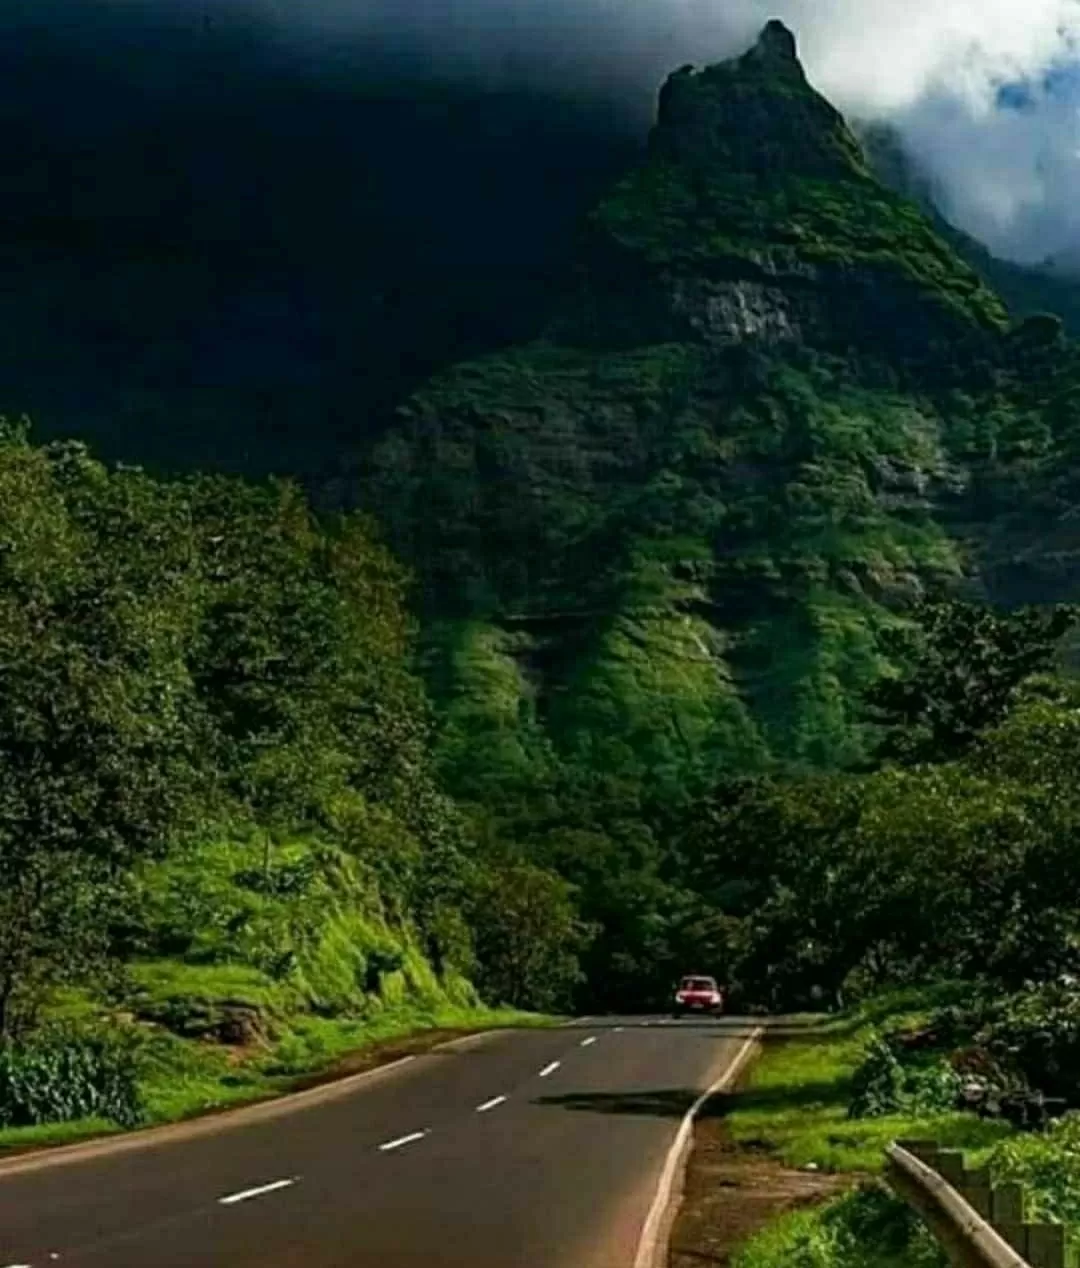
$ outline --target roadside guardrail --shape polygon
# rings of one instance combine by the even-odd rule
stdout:
[[[1067,1252],[1064,1225],[1027,1221],[1024,1190],[1017,1183],[992,1183],[987,1169],[966,1167],[962,1151],[941,1148],[929,1140],[901,1140],[888,1147],[886,1177],[891,1188],[921,1215],[946,1252],[954,1268],[1066,1268]]]

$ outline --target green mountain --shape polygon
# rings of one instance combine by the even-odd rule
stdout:
[[[943,586],[961,586],[1003,601],[1067,597],[1080,587],[1072,479],[1080,358],[1053,318],[1011,324],[1005,304],[917,204],[876,177],[846,121],[807,81],[790,31],[773,21],[745,56],[699,71],[684,67],[666,81],[646,155],[588,216],[559,310],[541,340],[452,367],[414,394],[366,463],[362,492],[387,525],[392,544],[413,566],[429,631],[431,678],[444,712],[444,752],[464,789],[561,760],[684,790],[727,769],[860,762],[868,745],[859,696],[889,668],[889,636],[911,598]]]
[[[1032,266],[1023,265],[994,256],[984,245],[953,225],[941,212],[934,186],[912,163],[895,131],[887,124],[875,123],[858,128],[859,139],[875,174],[884,183],[917,203],[926,214],[936,230],[1003,298],[1012,312],[1022,315],[1049,312],[1060,315],[1070,335],[1080,335],[1080,279],[1056,268],[1050,263]]]

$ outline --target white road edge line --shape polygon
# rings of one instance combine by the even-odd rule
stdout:
[[[219,1204],[227,1206],[242,1202],[279,1190],[292,1186],[296,1183],[297,1177],[277,1181],[246,1190],[234,1193],[218,1199]]]
[[[381,1152],[389,1152],[419,1140],[423,1138],[429,1133],[427,1129],[415,1132],[377,1146]]]
[[[493,1098],[476,1107],[476,1112],[481,1113],[487,1112],[501,1104],[506,1102],[508,1098],[504,1094]]]
[[[561,1061],[553,1061],[539,1072],[539,1078],[546,1078],[561,1066]]]
[[[633,1268],[654,1268],[662,1262],[659,1255],[660,1243],[676,1177],[692,1132],[694,1121],[707,1101],[716,1094],[727,1089],[738,1076],[764,1031],[761,1027],[755,1029],[723,1073],[694,1103],[684,1117],[665,1161],[653,1202],[642,1229]]]
[[[597,1042],[597,1038],[594,1036],[582,1040],[580,1046],[583,1047],[587,1047]]]

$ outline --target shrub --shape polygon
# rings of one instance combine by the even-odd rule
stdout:
[[[96,1118],[109,1119],[127,1128],[136,1125],[144,1115],[138,1087],[135,1042],[121,1032],[106,1030],[90,1032],[58,1027],[28,1042],[0,1045],[0,1126],[13,1127]]]
[[[405,962],[404,954],[399,948],[391,946],[374,947],[368,952],[364,978],[364,989],[369,995],[378,993],[384,976],[401,971]]]
[[[772,1224],[751,1240],[735,1257],[734,1268],[945,1268],[945,1256],[924,1226],[905,1204],[877,1185],[866,1185],[818,1208],[795,1212]]]
[[[972,1016],[977,1045],[1008,1070],[1047,1096],[1063,1098],[1071,1106],[1080,1105],[1080,992],[1068,982],[1046,984],[989,1000]]]
[[[945,1264],[945,1256],[925,1225],[908,1205],[878,1185],[870,1185],[858,1189],[842,1198],[826,1211],[824,1223],[833,1234],[840,1252],[837,1257],[840,1263],[855,1265],[891,1263],[930,1267]]]
[[[918,1064],[902,1061],[893,1042],[876,1033],[870,1040],[862,1062],[853,1075],[849,1118],[873,1118],[899,1113],[923,1116],[949,1112],[958,1106],[962,1090],[962,1080],[944,1058]]]
[[[1050,1124],[1045,1132],[1010,1136],[995,1147],[987,1161],[994,1179],[1021,1183],[1027,1194],[1031,1219],[1066,1224],[1070,1242],[1074,1248],[1080,1248],[1080,1114],[1072,1113]]]

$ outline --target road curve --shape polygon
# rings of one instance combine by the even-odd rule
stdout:
[[[220,1121],[222,1130],[0,1175],[0,1267],[149,1268],[487,1268],[629,1268],[684,1115],[695,1101],[744,1053],[754,1030],[748,1022],[606,1018],[551,1030],[498,1032],[435,1050],[356,1087],[348,1096],[299,1103],[294,1111],[269,1120]]]

